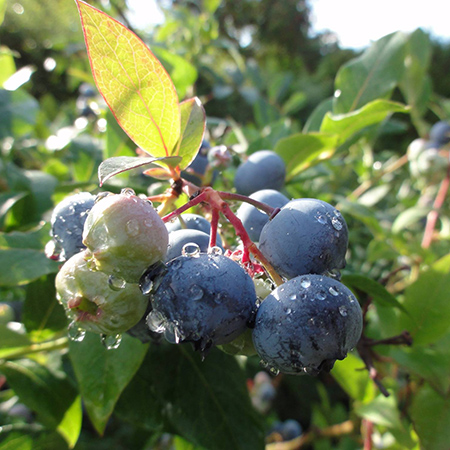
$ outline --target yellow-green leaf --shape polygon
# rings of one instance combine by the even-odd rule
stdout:
[[[171,79],[159,61],[138,37],[120,23],[101,11],[79,0],[76,0],[80,15],[91,67],[97,87],[122,128],[136,144],[152,156],[171,156],[180,134],[180,112],[177,94]]]

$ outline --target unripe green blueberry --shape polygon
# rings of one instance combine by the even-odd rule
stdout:
[[[126,283],[122,280],[112,278],[103,272],[91,269],[87,260],[89,254],[85,251],[73,256],[63,265],[56,278],[56,287],[58,299],[65,309],[68,317],[75,322],[80,328],[100,334],[112,335],[124,332],[134,326],[141,318],[145,312],[148,302],[148,298],[142,294],[137,284]]]
[[[163,222],[150,202],[126,191],[120,194],[106,196],[96,203],[91,210],[86,220],[83,233],[83,242],[92,254],[92,260],[98,270],[117,276],[128,282],[137,283],[140,277],[147,267],[163,259],[166,255],[168,243],[168,232]]]

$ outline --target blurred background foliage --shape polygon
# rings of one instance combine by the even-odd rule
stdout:
[[[135,156],[136,147],[116,123],[94,85],[75,3],[68,0],[0,0],[0,108],[0,266],[10,268],[0,274],[0,301],[13,307],[14,321],[22,325],[22,332],[12,336],[2,328],[0,351],[20,347],[62,338],[67,324],[54,297],[53,279],[58,264],[46,258],[43,249],[48,240],[50,212],[55,204],[75,189],[98,192],[97,168],[101,161],[112,156]],[[167,69],[176,86],[180,99],[199,96],[207,113],[207,138],[211,145],[226,144],[234,153],[234,164],[217,182],[218,189],[230,190],[239,157],[262,149],[283,149],[286,138],[320,130],[325,113],[339,107],[339,96],[334,94],[350,66],[366,56],[364,52],[341,48],[330,32],[313,36],[308,2],[289,0],[202,0],[183,1],[158,0],[165,22],[134,31],[145,41]],[[430,265],[444,293],[450,264],[432,265],[450,252],[450,213],[448,202],[443,205],[431,248],[420,246],[425,224],[444,173],[433,169],[416,172],[405,155],[410,142],[418,138],[426,139],[433,122],[450,119],[450,46],[418,30],[405,40],[410,68],[383,96],[411,106],[409,114],[394,113],[386,120],[367,126],[342,141],[333,157],[310,164],[290,175],[284,191],[290,197],[317,197],[338,205],[347,219],[350,232],[349,258],[344,277],[362,302],[374,302],[368,313],[368,337],[386,338],[412,324],[401,316],[392,296],[415,307],[413,282],[425,293],[428,281],[419,274]],[[379,354],[387,359],[382,371],[388,388],[395,395],[386,400],[380,397],[362,366],[354,354],[330,374],[319,377],[278,377],[274,383],[277,393],[269,409],[253,400],[265,420],[265,434],[276,421],[297,419],[305,430],[328,427],[358,418],[377,426],[373,434],[379,449],[419,448],[417,433],[423,438],[422,449],[449,449],[450,436],[420,412],[425,405],[448,420],[449,329],[440,323],[443,331],[422,340],[426,346],[408,350],[382,348]],[[172,422],[158,428],[137,426],[124,396],[101,441],[86,418],[76,449],[200,448],[205,442],[195,434],[187,436],[195,445],[172,435],[183,434]],[[68,440],[40,425],[33,402],[28,403],[21,417],[11,415],[11,405],[22,405],[29,394],[5,384],[5,378],[0,375],[0,424],[18,423],[26,433],[0,435],[0,449],[66,449]],[[136,171],[120,175],[107,182],[104,189],[116,192],[127,185],[140,193],[157,193],[166,187]],[[313,448],[363,448],[354,428],[332,438],[315,436]],[[48,368],[47,378],[59,370],[74,384],[74,374],[65,353],[50,352],[39,355],[38,362]],[[89,2],[132,29],[126,0],[98,0]],[[244,373],[250,381],[260,369],[257,360],[249,359]],[[382,291],[355,278],[355,274],[384,283]],[[418,396],[411,399],[411,391],[425,385]],[[14,350],[12,359],[28,354]]]

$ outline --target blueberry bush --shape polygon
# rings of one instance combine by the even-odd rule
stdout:
[[[308,74],[291,53],[293,70],[281,55],[278,67],[269,46],[259,56],[222,34],[229,3],[210,0],[188,6],[175,2],[146,44],[127,21],[123,2],[104,2],[102,10],[78,0],[69,20],[80,25],[79,36],[66,23],[57,25],[52,45],[30,28],[29,40],[21,41],[17,16],[26,16],[30,2],[0,5],[11,40],[44,55],[45,82],[60,86],[47,93],[32,63],[19,68],[14,49],[3,46],[0,53],[0,337],[0,449],[130,449],[281,450],[305,448],[447,450],[450,446],[450,213],[447,198],[450,182],[450,101],[432,89],[432,40],[423,30],[389,34],[338,65],[329,92],[326,76]],[[35,14],[45,18],[42,4]],[[298,81],[289,71],[299,69]]]

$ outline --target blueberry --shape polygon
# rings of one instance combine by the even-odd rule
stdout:
[[[269,150],[261,150],[250,155],[247,160],[240,165],[236,172],[234,180],[234,186],[239,194],[250,195],[255,192],[264,189],[270,189],[279,190],[284,186],[286,170],[284,162],[280,156],[274,152]]]
[[[436,144],[439,148],[450,142],[450,123],[443,121],[439,121],[432,126],[429,133],[429,137],[430,141]]]
[[[55,241],[56,245],[62,249],[60,259],[64,260],[68,259],[85,248],[82,242],[83,227],[88,213],[94,205],[95,197],[88,192],[81,192],[65,198],[55,206],[51,218],[51,224],[52,228],[51,233]]]
[[[183,247],[186,253],[199,252],[207,253],[209,245],[210,236],[202,231],[191,229],[182,229],[180,230],[176,230],[169,233],[169,241],[167,254],[165,260],[168,261],[183,254]],[[223,252],[223,248],[219,247],[222,250]],[[194,245],[187,245],[192,244]]]
[[[126,282],[137,283],[140,277],[147,267],[152,264],[164,259],[167,251],[168,239],[168,233],[164,223],[150,202],[135,195],[133,191],[124,189],[121,194],[111,194],[97,201],[89,213],[83,230],[83,242],[92,254],[92,260],[97,269],[124,279]]]
[[[242,221],[243,225],[252,241],[258,242],[260,237],[261,231],[264,226],[269,220],[269,216],[265,213],[248,203],[243,202],[238,209],[236,213],[237,217]],[[275,208],[280,208],[290,201],[288,198],[278,191],[271,189],[264,189],[251,194],[249,197]]]
[[[181,175],[185,179],[198,186],[200,186],[203,184],[202,180],[199,176],[203,176],[207,169],[209,163],[207,155],[210,148],[210,145],[208,141],[204,140],[201,145],[199,151],[194,159],[188,167],[188,170],[183,171]]]
[[[201,215],[189,213],[186,213],[179,216],[179,218],[172,222],[166,223],[166,227],[169,232],[170,233],[177,230],[186,229],[196,230],[201,231],[209,235],[211,230],[211,225],[209,221]],[[218,246],[222,247],[222,242],[220,236],[217,234],[216,242]]]
[[[279,432],[281,435],[284,441],[289,441],[301,436],[303,430],[300,424],[297,420],[291,419],[289,419],[284,422],[281,425]]]
[[[348,231],[346,223],[339,211],[329,204],[323,201],[315,199],[297,199],[289,202],[281,208],[280,212],[263,227],[260,237],[259,246],[262,253],[282,276],[290,278],[300,275],[311,273],[319,274],[345,268],[345,255],[348,243]]]
[[[169,342],[193,342],[195,347],[203,352],[212,346],[228,343],[245,331],[247,324],[253,316],[256,306],[256,294],[252,279],[239,264],[222,255],[202,254],[195,257],[181,256],[168,262],[166,270],[152,295],[153,310],[146,319],[151,330],[162,333]]]
[[[350,290],[343,284],[331,278],[319,275],[304,275],[292,279],[275,289],[262,303],[257,312],[253,336],[254,345],[259,355],[269,366],[286,374],[297,374],[308,373],[316,376],[321,370],[330,371],[335,361],[344,359],[349,351],[356,346],[362,331],[362,313],[358,302]]]
[[[143,317],[149,300],[141,292],[137,284],[126,283],[120,279],[115,279],[100,271],[92,270],[88,260],[90,255],[85,251],[77,254],[64,263],[57,275],[55,284],[58,299],[65,309],[68,317],[76,323],[78,327],[99,334],[113,335],[124,332],[134,326]]]

